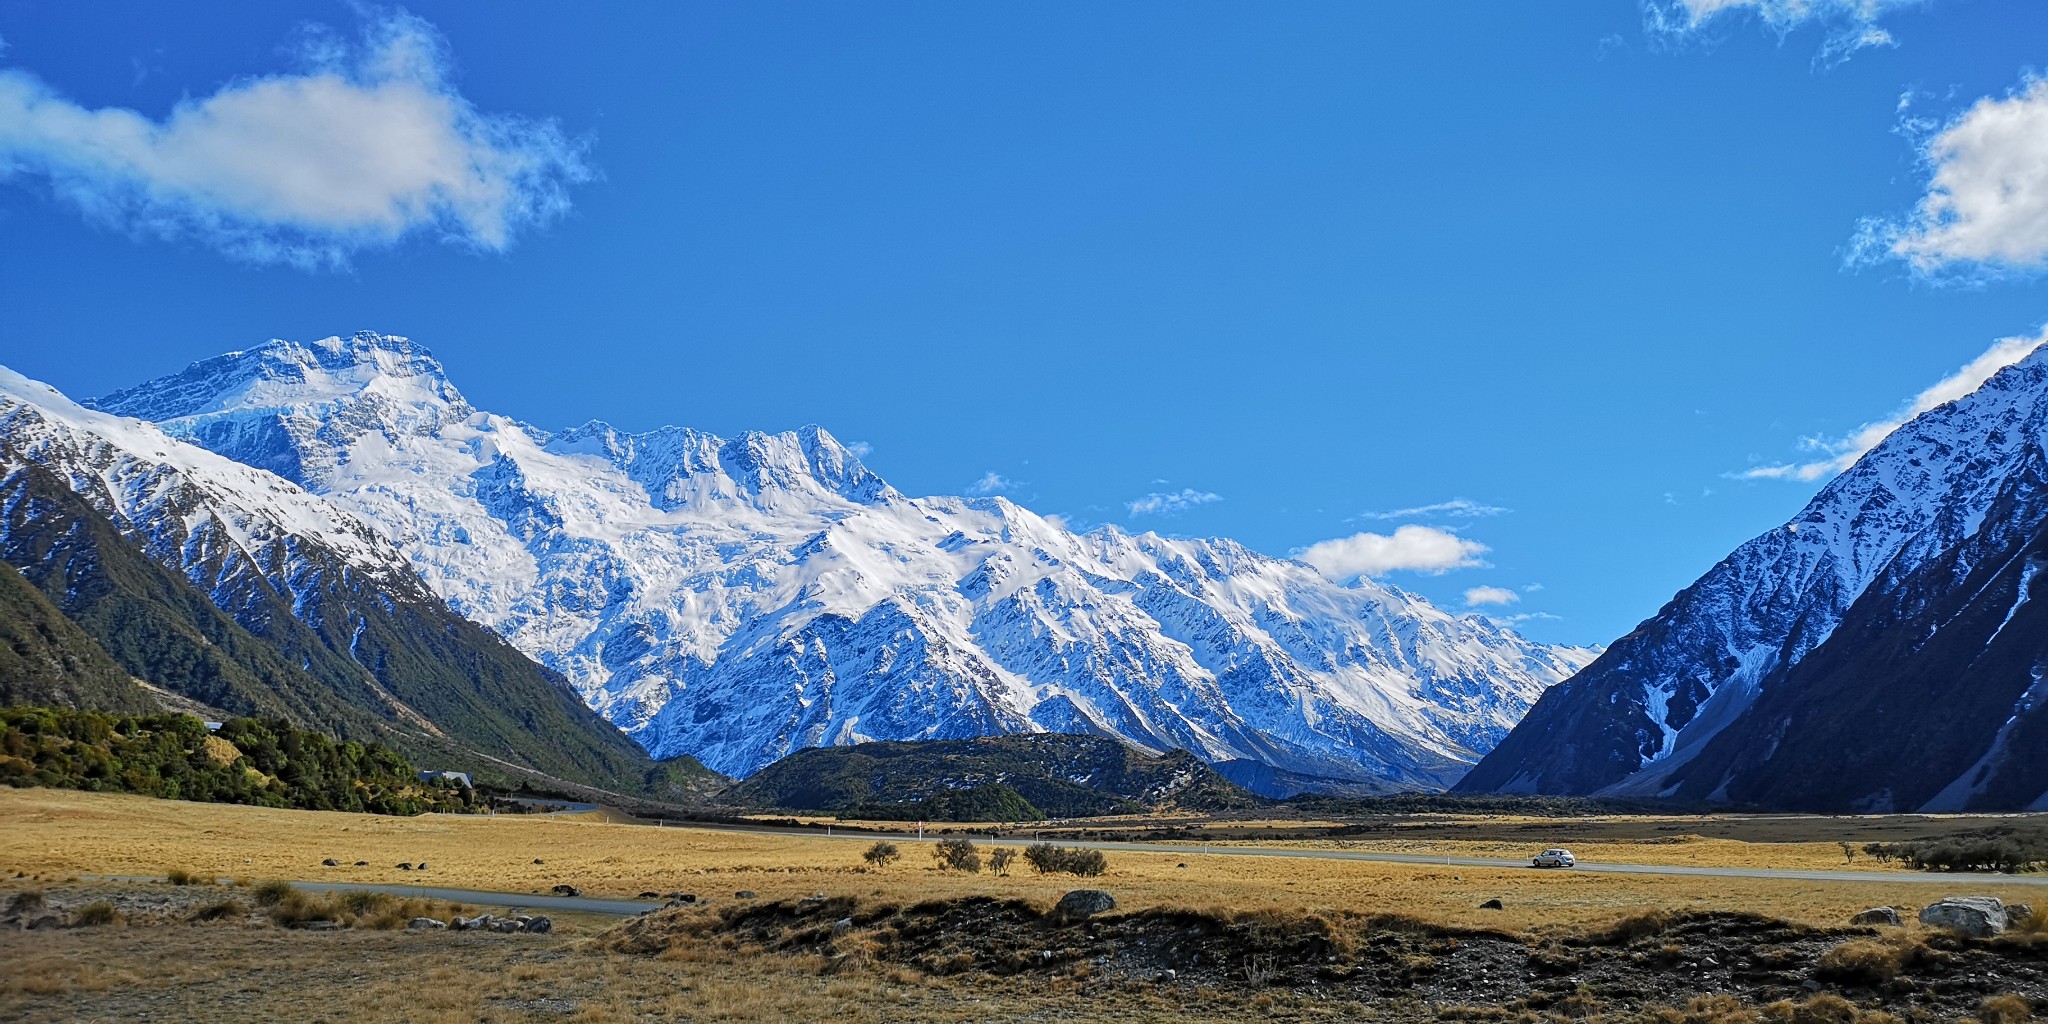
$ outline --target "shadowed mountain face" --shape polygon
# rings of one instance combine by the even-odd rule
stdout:
[[[2016,809],[2048,807],[2048,728],[2041,709],[2048,663],[2048,624],[2041,606],[2044,525],[2048,519],[2048,349],[2003,370],[1977,391],[1908,422],[1820,493],[1794,521],[1746,544],[1572,679],[1547,693],[1518,728],[1458,785],[1459,791],[1666,796],[1812,810]]]
[[[347,738],[383,740],[437,765],[453,763],[495,774],[527,770],[606,788],[639,789],[654,767],[635,745],[588,710],[560,677],[530,661],[495,635],[458,616],[423,586],[404,558],[352,517],[270,473],[251,469],[166,437],[152,427],[81,409],[41,385],[5,373],[0,390],[0,552],[134,677],[228,712],[276,716]]]
[[[146,694],[89,634],[68,619],[12,567],[0,566],[0,706],[31,705],[138,713],[157,710]]]
[[[726,439],[679,427],[632,434],[595,422],[555,434],[471,407],[425,351],[402,338],[368,334],[231,353],[93,402],[96,408],[143,419],[234,461],[276,472],[350,512],[402,555],[438,597],[568,678],[587,702],[659,757],[690,753],[719,770],[743,776],[804,747],[1046,731],[1118,737],[1153,750],[1185,748],[1207,762],[1249,761],[1297,775],[1403,788],[1437,788],[1456,779],[1517,722],[1539,693],[1589,660],[1593,652],[1535,644],[1478,616],[1456,616],[1372,580],[1338,586],[1300,563],[1263,556],[1228,541],[1171,539],[1105,528],[1081,535],[1003,499],[906,498],[820,428]]]
[[[1131,813],[1172,809],[1210,811],[1256,806],[1259,801],[1183,750],[1154,755],[1114,740],[1086,736],[1031,735],[955,740],[868,743],[850,747],[811,748],[782,759],[727,791],[720,799],[738,805],[859,814],[864,809],[899,818],[898,808],[928,808],[930,820],[993,820]],[[980,810],[972,797],[1004,791]]]

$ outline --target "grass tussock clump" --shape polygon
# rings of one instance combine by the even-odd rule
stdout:
[[[1900,1024],[1900,1018],[1887,1012],[1862,1008],[1836,995],[1823,993],[1800,1001],[1782,1000],[1760,1007],[1755,1007],[1732,995],[1697,996],[1682,1007],[1664,1007],[1651,1010],[1641,1018],[1651,1024]]]
[[[1850,986],[1876,987],[1888,984],[1903,975],[1937,966],[1945,960],[1947,955],[1926,945],[1920,938],[1910,935],[1893,935],[1878,939],[1853,939],[1829,948],[1817,960],[1815,973],[1820,979]]]
[[[239,900],[231,898],[206,905],[193,912],[187,919],[193,922],[199,923],[228,920],[238,920],[246,917],[250,912],[248,907]]]
[[[92,927],[112,925],[121,922],[122,916],[113,903],[106,901],[97,901],[81,906],[75,915],[75,920],[79,925]]]
[[[207,885],[214,885],[214,879],[210,876],[203,875],[181,868],[170,868],[166,873],[169,884],[176,886]]]
[[[271,907],[278,904],[294,891],[289,882],[273,880],[262,883],[254,888],[253,897],[258,906]]]
[[[2034,1008],[2030,1001],[2018,994],[2008,993],[1985,999],[1981,1004],[1977,1015],[1982,1024],[2026,1024],[2034,1019]]]
[[[425,917],[448,923],[458,909],[452,905],[426,899],[397,897],[382,893],[355,891],[331,894],[312,894],[286,886],[282,895],[270,906],[268,915],[273,924],[289,928],[300,928],[328,922],[344,927],[389,930],[404,928],[412,918]]]

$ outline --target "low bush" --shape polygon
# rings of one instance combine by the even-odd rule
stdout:
[[[1008,876],[1010,867],[1016,857],[1016,850],[1011,847],[999,847],[991,851],[989,858],[989,865],[992,871],[1003,878]]]
[[[894,844],[886,841],[878,841],[868,848],[862,855],[867,864],[876,869],[884,869],[901,857],[900,849]]]
[[[176,886],[201,885],[210,885],[214,883],[214,879],[210,876],[205,876],[180,868],[172,868],[167,871],[167,879],[170,884]]]
[[[953,838],[939,841],[934,847],[933,854],[941,869],[977,873],[981,870],[982,862],[978,848],[969,840],[961,838]]]
[[[1025,861],[1039,874],[1063,873],[1086,877],[1103,875],[1107,869],[1106,856],[1099,850],[1061,847],[1043,843],[1027,846],[1024,852]]]

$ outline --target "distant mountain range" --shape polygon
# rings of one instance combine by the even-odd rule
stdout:
[[[274,706],[328,726],[436,729],[496,758],[552,759],[548,771],[617,781],[645,770],[645,760],[586,714],[555,699],[566,685],[657,759],[693,755],[718,771],[744,777],[798,749],[863,741],[1053,732],[1112,736],[1157,753],[1181,748],[1249,779],[1285,779],[1285,788],[1432,789],[1452,783],[1508,731],[1543,691],[1593,658],[1593,651],[1535,644],[1483,617],[1454,615],[1377,581],[1333,584],[1302,563],[1261,555],[1229,541],[1172,539],[1106,527],[1082,534],[1001,498],[904,497],[822,429],[721,439],[682,427],[630,434],[600,423],[549,432],[471,407],[427,352],[403,338],[364,334],[309,343],[273,342],[79,405],[10,373],[0,385],[0,448],[7,489],[41,503],[9,506],[2,546],[54,604],[95,628],[132,675],[175,675],[177,686],[225,703]],[[52,581],[61,523],[95,518],[130,551],[186,589],[136,567],[96,604]],[[127,639],[105,624],[142,606],[182,624]]]
[[[1456,787],[1461,792],[1634,795],[1824,811],[2048,810],[2048,361],[2045,347],[1993,376],[1978,390],[1910,420],[1823,489],[1795,519],[1743,545],[1573,678],[1542,696],[1525,720]]]
[[[424,586],[406,560],[365,523],[282,479],[168,437],[152,426],[81,408],[48,388],[0,369],[0,554],[11,566],[0,589],[0,631],[29,639],[15,648],[31,664],[77,664],[68,690],[36,673],[0,676],[0,700],[135,711],[142,683],[168,694],[179,708],[282,718],[344,738],[384,741],[426,765],[458,764],[508,781],[541,778],[625,791],[659,791],[703,770],[686,761],[662,768],[585,706],[562,678],[453,612]],[[119,666],[119,684],[108,679],[107,664]],[[47,623],[53,610],[73,629]]]

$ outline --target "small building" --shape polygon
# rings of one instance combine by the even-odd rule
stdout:
[[[427,782],[442,781],[458,783],[464,788],[473,788],[471,777],[469,773],[453,771],[418,771],[419,779]]]

